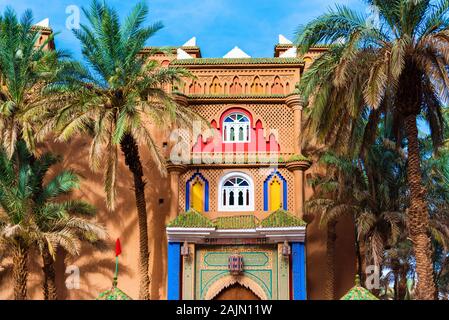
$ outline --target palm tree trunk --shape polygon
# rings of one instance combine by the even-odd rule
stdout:
[[[416,121],[416,115],[412,114],[406,117],[405,124],[408,142],[408,161],[407,170],[408,182],[410,190],[410,207],[408,211],[409,231],[411,239],[413,243],[416,262],[417,284],[418,299],[432,300],[435,296],[435,286],[433,276],[432,257],[431,259],[432,252],[428,233],[429,219],[427,204],[425,198],[425,191],[422,184],[422,179],[420,163],[420,155],[418,141],[418,133]]]
[[[360,246],[360,242],[358,238],[358,236],[357,227],[355,222],[356,220],[354,216],[354,225],[355,245],[357,262],[357,266],[356,271],[359,276],[360,281],[364,281],[363,272],[362,259],[362,255]]]
[[[14,291],[14,300],[27,300],[27,289],[28,269],[27,265],[28,259],[28,249],[23,246],[19,245],[14,249],[13,256],[13,269]]]
[[[56,281],[55,282],[56,276],[54,265],[54,261],[47,247],[45,247],[42,253],[44,278],[43,283],[43,290],[44,300],[57,300]]]
[[[327,300],[335,300],[335,266],[334,255],[335,251],[336,229],[336,222],[330,222],[327,226],[326,256],[327,272],[325,291],[325,296]]]
[[[137,143],[131,134],[126,134],[121,142],[121,149],[125,157],[125,162],[129,169],[133,175],[134,183],[134,188],[136,204],[138,216],[139,238],[139,256],[140,254],[139,263],[140,284],[139,287],[139,300],[146,300],[150,299],[149,288],[150,283],[149,272],[149,252],[148,241],[147,218],[145,194],[145,183],[143,179],[143,171]]]
[[[398,300],[405,300],[407,293],[407,267],[404,263],[404,265],[401,265],[401,266],[399,274],[398,293]]]
[[[396,300],[400,300],[399,297],[400,297],[399,290],[399,283],[400,279],[399,270],[398,266],[396,265],[397,261],[395,261],[395,262],[393,265],[392,270],[394,277],[394,294],[393,299]],[[388,288],[388,285],[386,285],[386,288]]]

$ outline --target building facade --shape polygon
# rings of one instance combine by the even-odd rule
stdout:
[[[148,48],[141,53],[159,61],[162,67],[183,67],[193,74],[173,89],[178,103],[200,115],[203,120],[184,129],[154,128],[154,137],[158,147],[166,152],[168,176],[163,176],[152,164],[150,154],[142,148],[142,157],[147,185],[146,189],[150,256],[151,298],[192,300],[211,299],[323,299],[326,278],[326,231],[319,227],[318,219],[304,216],[304,203],[314,192],[307,182],[308,175],[318,170],[315,162],[303,156],[300,143],[304,104],[294,89],[308,65],[323,49],[318,47],[300,59],[291,43],[281,35],[271,58],[252,58],[236,47],[222,58],[203,58],[194,38],[169,53]],[[81,188],[73,195],[94,204],[98,208],[97,221],[105,225],[109,234],[106,251],[84,244],[79,256],[73,257],[58,254],[56,260],[58,294],[60,299],[92,299],[110,287],[114,268],[114,240],[120,238],[122,245],[118,286],[132,298],[138,298],[138,248],[139,242],[133,191],[130,185],[131,177],[121,156],[118,170],[117,207],[112,213],[105,206],[102,173],[89,170],[89,140],[81,137],[64,144],[50,141],[39,147],[65,156],[64,167],[73,169],[83,178]],[[335,284],[336,296],[342,296],[353,284],[355,271],[354,233],[350,223],[343,222],[337,226],[335,266],[336,278]],[[38,258],[30,261],[29,296],[33,299],[41,299],[42,265]],[[11,260],[0,260],[0,299],[10,299],[12,295]],[[41,42],[52,32],[47,21],[43,21]]]
[[[162,65],[187,68],[193,76],[185,80],[175,90],[178,103],[200,115],[210,127],[202,131],[200,122],[190,131],[179,131],[171,150],[168,170],[170,177],[171,198],[168,224],[166,229],[168,245],[168,299],[207,299],[246,296],[256,299],[307,299],[305,234],[307,225],[304,221],[305,173],[313,163],[302,155],[301,145],[303,101],[294,90],[306,65],[321,49],[314,50],[305,59],[297,57],[296,48],[281,35],[273,58],[252,58],[236,47],[222,58],[203,58],[194,38],[176,50],[176,60],[164,60],[165,55],[158,56]]]

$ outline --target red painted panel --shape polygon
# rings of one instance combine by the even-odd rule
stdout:
[[[197,153],[207,153],[211,154],[216,153],[278,153],[280,152],[280,147],[274,135],[272,134],[265,138],[265,127],[264,129],[262,123],[259,119],[254,125],[254,120],[252,114],[243,108],[231,108],[224,112],[219,119],[220,123],[219,125],[214,121],[211,122],[211,129],[214,133],[214,137],[210,137],[204,142],[203,136],[199,135],[195,144],[193,147],[192,152]],[[230,113],[239,112],[244,114],[250,119],[250,142],[223,142],[222,122]]]

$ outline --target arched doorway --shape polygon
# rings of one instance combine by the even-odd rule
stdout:
[[[209,300],[215,299],[224,300],[269,300],[267,294],[260,285],[250,278],[246,276],[235,276],[229,275],[223,277],[216,281],[210,286],[205,295],[202,299]]]
[[[261,300],[254,292],[249,289],[238,283],[236,283],[224,289],[212,300]]]

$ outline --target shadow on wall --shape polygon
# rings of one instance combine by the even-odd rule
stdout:
[[[306,239],[307,287],[308,299],[315,300],[320,300],[325,299],[325,291],[327,270],[326,259],[326,246],[327,236],[326,227],[320,227],[320,216],[305,215],[304,220],[308,223]],[[353,219],[349,216],[341,219],[337,224],[334,263],[335,261],[335,297],[338,298],[344,295],[354,284],[354,279],[356,271],[355,236]],[[310,185],[306,185],[306,200],[313,196],[313,190]],[[312,174],[322,171],[316,164],[308,172],[308,179]]]
[[[112,212],[106,208],[102,172],[93,173],[88,165],[90,141],[86,139],[75,139],[68,143],[53,143],[40,146],[41,150],[47,150],[64,156],[63,162],[54,168],[49,177],[56,172],[62,169],[69,169],[81,176],[81,187],[69,197],[76,199],[84,199],[97,207],[97,215],[93,220],[104,225],[107,229],[109,237],[104,243],[103,248],[96,248],[89,244],[83,244],[80,255],[76,257],[69,256],[60,250],[56,259],[57,283],[58,294],[60,299],[95,299],[101,292],[111,288],[115,266],[115,239],[119,237],[122,245],[122,253],[119,258],[119,273],[118,286],[132,298],[137,300],[139,289],[139,275],[138,271],[139,247],[138,229],[132,178],[120,152],[117,179],[117,194],[116,209]],[[145,179],[147,183],[146,190],[150,255],[151,299],[166,299],[166,261],[167,251],[166,244],[165,227],[169,201],[166,191],[169,187],[167,179],[162,177],[150,160],[150,155],[141,147],[141,156],[144,169]],[[42,299],[42,269],[40,256],[33,253],[30,257],[29,299]],[[1,265],[5,268],[0,274],[0,299],[11,299],[13,295],[13,286],[10,268],[10,263],[7,258]],[[65,283],[69,274],[65,274],[67,266],[76,266],[80,272],[80,289],[67,289]],[[158,199],[164,199],[161,204]]]

